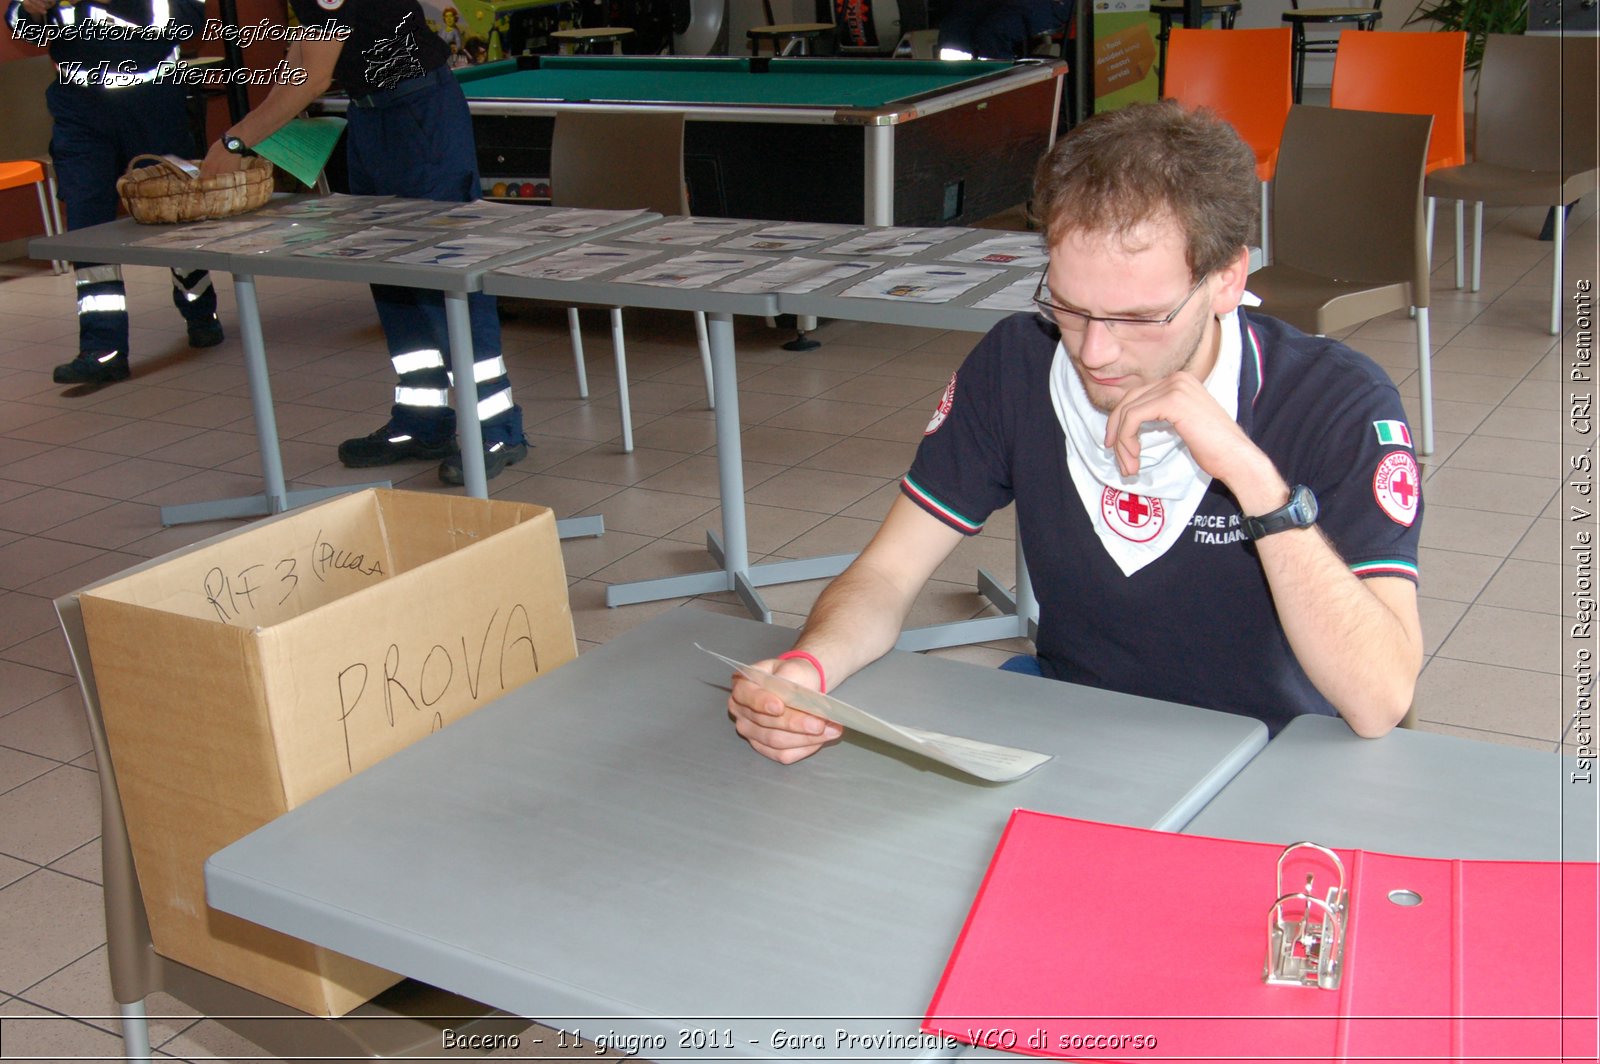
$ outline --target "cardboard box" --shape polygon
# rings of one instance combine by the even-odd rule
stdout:
[[[160,954],[316,1015],[343,1015],[400,977],[207,908],[202,865],[212,853],[373,763],[577,655],[554,515],[544,507],[421,493],[367,490],[289,513],[192,547],[86,589],[79,596],[107,737],[155,948]]]

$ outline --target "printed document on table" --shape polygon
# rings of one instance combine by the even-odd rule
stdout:
[[[278,202],[271,202],[249,214],[254,217],[309,219],[329,217],[372,205],[377,200],[387,200],[391,197],[372,197],[335,193],[326,196],[304,197]]]
[[[831,696],[809,690],[782,678],[714,652],[696,643],[696,648],[723,662],[750,681],[780,697],[786,705],[814,715],[991,782],[1009,782],[1023,777],[1054,756],[893,724]]]
[[[501,230],[511,228],[510,223],[521,220],[530,208],[492,201],[479,200],[470,203],[462,204],[436,214],[423,217],[407,223],[419,228],[436,229],[468,229],[492,225]]]
[[[1038,285],[1038,278],[1031,275],[1017,280],[973,304],[976,308],[1015,312],[1024,311],[1032,311],[1036,309],[1033,297]]]
[[[365,226],[393,225],[403,223],[436,213],[446,208],[448,204],[439,201],[397,198],[375,203],[340,216],[341,224]]]
[[[482,235],[464,235],[389,257],[390,262],[457,268],[469,266],[524,250],[529,245],[527,240],[511,237],[498,237]]]
[[[308,222],[289,221],[207,242],[206,250],[242,254],[266,254],[278,251],[285,251],[310,244],[323,242],[348,234],[348,230],[334,227],[319,221]]]
[[[370,228],[320,244],[303,247],[293,252],[296,256],[350,259],[382,258],[410,248],[425,238],[424,234],[412,231],[378,228]]]
[[[588,235],[601,229],[617,225],[647,213],[643,210],[623,210],[521,206],[515,208],[524,218],[507,226],[507,231],[533,234],[552,239]]]
[[[1041,233],[1010,233],[985,239],[965,248],[941,256],[947,261],[983,263],[993,265],[1042,268],[1048,263],[1048,252],[1044,246]]]
[[[266,219],[246,218],[242,220],[217,220],[187,223],[174,227],[164,227],[155,233],[132,242],[133,246],[165,248],[189,248],[196,249],[207,246],[210,241],[266,227],[272,223]]]
[[[957,237],[968,234],[969,230],[957,227],[926,228],[889,227],[870,230],[860,236],[848,239],[828,248],[826,253],[856,256],[871,254],[898,257],[908,257],[926,252]]]
[[[839,224],[785,223],[776,225],[768,225],[751,233],[735,237],[718,245],[722,248],[765,251],[782,250],[801,250],[860,231],[862,227]]]
[[[772,263],[773,259],[767,256],[730,254],[707,251],[688,254],[650,265],[616,278],[617,281],[680,289],[698,289],[734,274]]]
[[[660,252],[643,249],[629,249],[597,244],[583,244],[524,261],[500,267],[498,272],[530,278],[569,281],[583,280],[611,270],[643,262],[657,257]]]
[[[733,278],[713,287],[715,291],[745,293],[760,293],[778,291],[793,293],[809,292],[885,264],[881,261],[869,260],[828,260],[793,257],[776,262],[773,266]]]
[[[843,291],[841,295],[848,298],[871,298],[923,303],[941,303],[949,301],[1003,272],[996,268],[930,264],[894,267],[872,276]]]
[[[669,221],[620,234],[615,239],[629,242],[652,244],[667,244],[679,246],[700,246],[713,243],[753,227],[758,223],[752,221],[693,217]]]

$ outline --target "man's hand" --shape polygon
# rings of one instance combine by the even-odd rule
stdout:
[[[211,144],[203,161],[199,175],[202,180],[211,177],[240,171],[245,168],[246,162],[244,158],[227,150],[220,138]]]
[[[59,0],[23,0],[22,9],[34,19],[43,20],[52,9],[57,6]]]
[[[844,732],[840,725],[787,706],[781,698],[735,673],[727,709],[737,732],[759,753],[782,764],[791,764],[813,754],[824,746],[837,740]],[[819,681],[815,670],[805,660],[766,660],[753,663],[753,667],[780,676],[810,690],[819,690]]]
[[[1140,451],[1139,432],[1147,422],[1169,422],[1201,469],[1231,490],[1245,513],[1258,514],[1277,508],[1287,500],[1288,489],[1269,458],[1248,436],[1195,376],[1182,370],[1152,384],[1130,391],[1109,414],[1105,445],[1115,451],[1119,469],[1130,477],[1138,472]]]

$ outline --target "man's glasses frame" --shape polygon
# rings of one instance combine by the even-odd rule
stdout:
[[[1059,305],[1050,298],[1046,273],[1041,275],[1032,298],[1039,313],[1048,320],[1062,329],[1076,334],[1086,332],[1090,323],[1099,321],[1114,335],[1129,337],[1149,336],[1167,328],[1184,309],[1204,284],[1206,277],[1202,276],[1173,310],[1159,318],[1137,318],[1110,316],[1099,316]]]

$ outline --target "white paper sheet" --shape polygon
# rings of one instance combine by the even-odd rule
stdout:
[[[728,665],[741,675],[784,700],[786,705],[814,715],[991,782],[1008,782],[1023,777],[1054,756],[894,724],[833,697],[809,690],[782,678],[714,652],[696,643],[697,648]]]
[[[514,237],[498,237],[474,234],[454,237],[429,246],[389,257],[390,262],[446,267],[466,267],[524,250],[529,246],[529,241]]]
[[[389,200],[391,197],[367,197],[336,193],[325,196],[309,197],[268,204],[250,213],[254,217],[306,219],[322,218],[345,213],[360,207],[372,206],[375,200]]]
[[[855,255],[871,254],[898,257],[906,257],[923,253],[971,231],[957,227],[929,228],[897,227],[873,228],[858,237],[848,239],[828,248],[828,254]]]
[[[940,303],[949,302],[974,287],[998,275],[1002,271],[996,268],[935,264],[915,264],[890,268],[863,280],[839,294],[849,298],[870,298],[922,303]]]
[[[778,291],[793,293],[809,292],[882,265],[882,261],[868,260],[827,260],[793,257],[782,260],[767,268],[733,278],[712,287],[717,291],[751,293]]]
[[[523,206],[516,209],[527,218],[509,224],[506,231],[534,234],[550,239],[582,236],[622,223],[646,213],[642,210],[616,210]]]
[[[1022,311],[1030,312],[1036,310],[1036,305],[1033,301],[1033,295],[1037,288],[1038,280],[1036,276],[1029,276],[1013,282],[973,304],[977,308],[1015,312]]]
[[[666,221],[659,224],[620,234],[615,238],[623,241],[648,244],[665,244],[677,246],[701,246],[713,243],[753,227],[758,223],[750,221],[691,217],[677,220]]]
[[[396,198],[370,204],[340,215],[340,224],[366,226],[395,225],[436,213],[448,207],[447,203],[430,200]]]
[[[294,255],[308,257],[354,259],[381,258],[409,248],[427,237],[423,234],[413,231],[378,228],[370,228],[346,235],[331,241],[300,248],[294,251]]]
[[[980,263],[993,265],[1027,267],[1041,269],[1048,263],[1048,252],[1043,243],[1042,234],[1034,232],[1009,233],[982,240],[965,248],[950,252],[942,256],[947,261]]]
[[[186,223],[173,227],[164,226],[149,235],[132,242],[134,246],[165,248],[186,248],[195,249],[207,246],[210,241],[263,228],[272,223],[266,219],[247,218],[242,220],[217,220]]]
[[[658,251],[646,249],[629,249],[597,244],[582,244],[525,261],[500,267],[503,272],[531,278],[574,281],[590,278],[605,272],[653,259],[659,255]]]
[[[456,230],[493,226],[498,230],[503,230],[523,219],[523,215],[530,211],[529,207],[492,201],[480,200],[459,205],[435,214],[419,218],[407,223],[419,228]]]
[[[726,249],[763,250],[800,250],[814,247],[821,243],[861,231],[861,227],[839,224],[785,223],[774,225],[766,225],[751,233],[738,236],[723,242],[717,246]]]
[[[706,251],[683,255],[650,265],[615,278],[621,282],[679,289],[699,289],[735,274],[773,263],[773,258],[766,256]]]
[[[293,221],[282,222],[248,232],[209,241],[205,246],[207,250],[241,254],[265,254],[328,241],[347,234],[348,230],[334,227],[320,220],[303,222]]]

